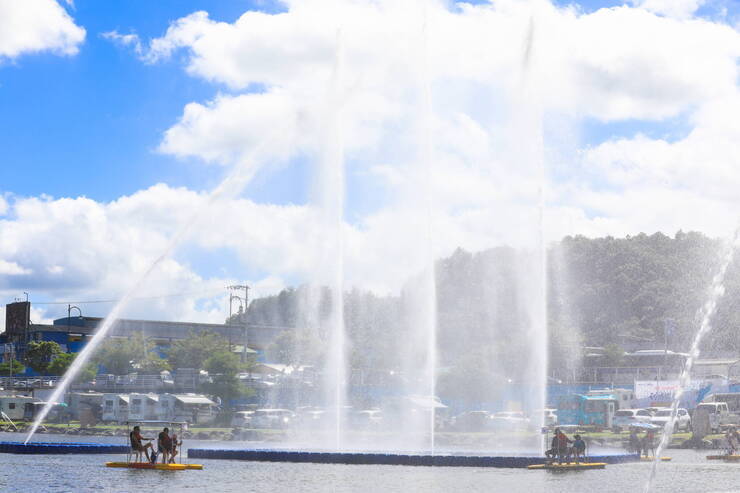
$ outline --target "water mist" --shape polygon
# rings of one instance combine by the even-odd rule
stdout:
[[[682,396],[689,386],[693,365],[700,353],[700,345],[703,339],[712,329],[711,323],[719,300],[725,293],[724,281],[727,270],[734,258],[736,248],[740,239],[740,228],[738,228],[730,240],[726,243],[721,256],[720,268],[713,278],[709,291],[709,296],[707,300],[697,313],[701,322],[698,330],[694,338],[687,358],[679,379],[679,387],[676,392],[672,403],[670,419],[665,424],[662,438],[655,452],[655,456],[644,491],[649,493],[653,484],[662,453],[669,444],[671,440],[676,420],[678,407]]]

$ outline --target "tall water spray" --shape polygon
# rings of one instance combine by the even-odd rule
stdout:
[[[670,419],[665,424],[662,438],[655,452],[655,457],[651,467],[650,473],[644,489],[645,493],[649,493],[656,475],[658,465],[663,452],[671,440],[676,420],[678,407],[682,396],[689,386],[693,365],[700,352],[700,345],[703,339],[712,329],[712,318],[716,310],[718,302],[725,292],[724,282],[727,271],[734,258],[736,248],[740,239],[740,226],[734,233],[730,241],[726,242],[722,255],[719,269],[713,278],[709,291],[709,296],[707,300],[697,312],[698,317],[701,321],[699,328],[694,338],[687,358],[679,379],[679,386],[672,402]]]
[[[403,395],[399,408],[404,448],[433,452],[435,447],[435,437],[437,341],[437,308],[434,235],[433,231],[434,207],[432,178],[434,169],[432,138],[433,119],[429,67],[429,21],[427,0],[419,2],[421,22],[415,52],[417,64],[416,69],[415,118],[412,123],[415,137],[413,157],[408,170],[410,187],[404,190],[405,205],[411,212],[408,228],[412,235],[414,248],[409,254],[409,258],[417,272],[409,281],[402,294],[403,302],[403,326],[407,334],[399,344],[404,384],[402,389]]]
[[[547,260],[545,215],[546,209],[546,185],[547,181],[544,155],[543,112],[538,75],[536,18],[534,12],[529,18],[524,31],[520,85],[513,98],[515,115],[512,120],[514,147],[513,162],[522,169],[528,170],[528,177],[536,187],[536,197],[531,251],[520,263],[518,271],[519,295],[524,309],[521,322],[523,333],[517,335],[526,348],[526,354],[522,354],[520,366],[503,370],[518,384],[523,409],[530,417],[532,425],[539,430],[544,423],[544,412],[546,393],[548,333],[547,312]],[[528,450],[541,449],[544,444],[539,437],[532,437],[517,445]]]
[[[327,403],[334,413],[334,447],[341,449],[345,444],[347,385],[348,380],[344,315],[344,197],[345,193],[344,156],[342,109],[343,105],[343,42],[342,31],[338,30],[336,37],[336,49],[327,98],[323,142],[318,175],[319,234],[323,240],[320,245],[322,259],[317,265],[322,272],[315,272],[316,276],[328,285],[331,299],[331,309],[324,323],[328,326],[329,336],[329,348],[324,383],[327,390]],[[319,313],[321,297],[314,297],[311,309],[314,313]],[[311,317],[319,321],[321,317]]]
[[[436,276],[434,252],[432,182],[433,168],[432,134],[433,118],[431,81],[429,71],[429,17],[427,1],[423,5],[421,73],[422,89],[422,128],[421,161],[424,179],[423,192],[426,216],[426,225],[425,238],[423,251],[425,268],[421,288],[425,302],[422,307],[421,324],[426,340],[426,356],[423,375],[425,391],[428,395],[431,407],[426,417],[429,421],[426,425],[428,436],[428,447],[432,454],[435,448],[435,431],[436,411],[434,398],[436,398],[437,335],[437,309]]]
[[[91,357],[113,327],[118,318],[159,265],[167,259],[187,234],[192,226],[197,223],[218,199],[238,194],[251,179],[257,170],[258,157],[263,148],[267,144],[267,140],[255,148],[239,162],[221,183],[209,194],[206,206],[200,209],[181,226],[167,244],[163,253],[153,261],[151,265],[144,271],[124,294],[98,328],[93,336],[74,360],[34,421],[24,443],[28,443],[55,404],[61,401],[70,384],[88,362]],[[272,135],[279,135],[280,129]]]

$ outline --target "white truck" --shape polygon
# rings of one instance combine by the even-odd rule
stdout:
[[[704,421],[704,416],[706,415],[709,430],[713,433],[719,433],[723,427],[732,424],[736,421],[730,413],[726,402],[705,402],[698,405],[697,406],[694,412],[694,421]]]

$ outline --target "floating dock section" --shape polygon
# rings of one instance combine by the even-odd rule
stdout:
[[[530,465],[543,464],[545,458],[532,456],[494,456],[472,455],[434,455],[408,454],[337,452],[314,452],[266,449],[214,449],[190,448],[188,452],[188,458],[256,461],[269,462],[316,463],[333,464],[382,465],[428,466],[437,467],[484,467],[507,468],[525,468]],[[610,464],[626,462],[636,462],[640,460],[638,454],[614,454],[608,455],[588,456],[589,462],[601,462]]]
[[[129,451],[129,447],[124,445],[111,444],[91,443],[57,442],[29,442],[27,445],[22,442],[0,442],[0,453],[29,454],[49,455],[58,454],[124,454]]]

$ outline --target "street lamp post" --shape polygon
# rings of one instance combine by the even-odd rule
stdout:
[[[68,315],[67,320],[68,334],[72,328],[70,327],[71,311],[74,309],[78,310],[78,316],[81,320],[82,317],[81,310],[79,307],[68,304]]]

